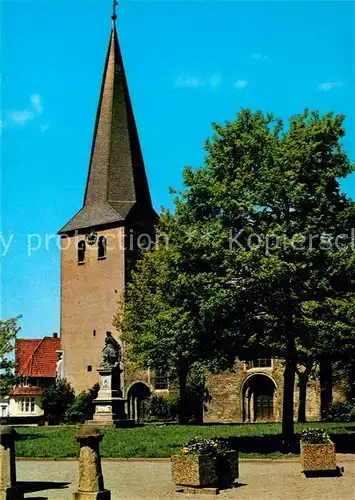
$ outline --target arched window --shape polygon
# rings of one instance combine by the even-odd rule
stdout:
[[[84,240],[80,240],[78,244],[78,264],[84,264],[85,260],[85,256],[86,244]]]
[[[100,236],[98,242],[98,259],[101,260],[106,258],[107,241],[105,236]]]

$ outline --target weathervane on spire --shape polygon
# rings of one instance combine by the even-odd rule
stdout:
[[[118,4],[118,1],[117,0],[113,0],[113,9],[112,20],[115,21],[117,19],[116,8]]]

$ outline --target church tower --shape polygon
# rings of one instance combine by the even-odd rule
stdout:
[[[152,236],[157,217],[152,206],[146,174],[116,29],[116,15],[114,11],[112,18],[112,25],[95,125],[89,168],[83,207],[59,232],[61,236],[61,344],[64,354],[64,374],[77,393],[90,388],[98,381],[97,369],[101,361],[106,331],[118,337],[112,325],[117,309],[117,300],[123,292],[129,275],[129,267],[135,252],[131,247],[132,235],[145,234]]]

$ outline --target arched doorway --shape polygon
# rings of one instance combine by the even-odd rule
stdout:
[[[243,422],[251,422],[274,421],[274,398],[276,390],[275,382],[268,376],[261,374],[255,374],[246,379],[243,385],[242,393],[243,401]]]
[[[140,421],[146,417],[148,413],[148,409],[147,405],[151,392],[149,388],[145,383],[141,382],[137,382],[132,385],[127,394],[128,412],[128,418],[136,421]]]

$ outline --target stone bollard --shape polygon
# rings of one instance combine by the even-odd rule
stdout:
[[[101,465],[101,460],[99,448],[99,444],[103,437],[101,430],[95,427],[83,424],[80,428],[76,438],[80,445],[79,468],[79,485],[78,489],[73,495],[73,500],[111,500],[111,495],[110,491],[104,489],[104,482]]]
[[[0,500],[23,500],[23,493],[16,487],[16,471],[15,458],[14,437],[15,431],[10,427],[1,425],[0,428]]]

